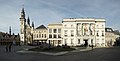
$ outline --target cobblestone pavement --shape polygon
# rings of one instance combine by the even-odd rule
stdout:
[[[47,55],[38,53],[16,53],[16,51],[17,51],[29,48],[33,48],[34,47],[26,46],[13,46],[12,48],[12,52],[7,52],[6,53],[5,48],[4,46],[0,46],[0,61],[120,61],[120,47],[103,48],[96,48],[92,50],[86,51],[72,52],[67,53],[67,54],[56,56]]]

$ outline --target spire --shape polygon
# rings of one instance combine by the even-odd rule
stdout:
[[[30,22],[29,15],[27,21],[28,25],[30,25]]]
[[[11,36],[11,25],[9,28],[9,33]]]
[[[32,22],[32,26],[34,29],[34,22]]]
[[[21,18],[25,18],[25,12],[23,7],[21,13]]]

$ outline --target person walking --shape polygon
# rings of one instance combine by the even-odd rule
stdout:
[[[8,43],[6,46],[6,52],[8,52]]]
[[[94,47],[92,44],[92,49],[93,51],[93,47]]]
[[[10,43],[8,47],[9,48],[9,52],[11,52],[12,43]]]

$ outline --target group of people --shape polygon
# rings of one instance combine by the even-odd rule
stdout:
[[[12,45],[15,45],[16,44],[14,40],[13,42],[9,42],[6,46],[6,52],[11,52]]]
[[[6,52],[11,52],[11,49],[12,43],[8,43],[6,46]]]

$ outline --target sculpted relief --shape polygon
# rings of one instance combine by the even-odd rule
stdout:
[[[92,22],[91,24],[87,23],[82,23],[84,24],[78,24],[78,35],[94,35],[95,30],[95,26]]]
[[[90,35],[94,35],[94,32],[95,28],[94,24],[90,24],[90,28],[89,26],[90,31]]]

